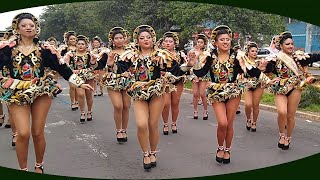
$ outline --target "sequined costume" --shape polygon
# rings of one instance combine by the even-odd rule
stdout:
[[[118,73],[113,71],[113,68],[109,68],[111,67],[107,68],[107,72],[103,75],[102,80],[102,85],[109,89],[117,91],[125,90],[129,87],[132,80],[128,72]],[[104,53],[100,61],[102,62],[106,62],[103,64],[106,64],[108,57],[109,56],[105,53]],[[120,60],[120,56],[121,55],[117,54],[115,56],[115,62],[121,61]]]
[[[240,96],[244,91],[245,86],[244,79],[244,74],[245,74],[251,77],[255,77],[261,79],[269,80],[261,71],[254,67],[252,67],[249,69],[245,69],[246,72],[244,72],[244,67],[241,67],[236,57],[236,53],[231,49],[230,52],[229,59],[222,63],[218,60],[218,54],[217,50],[213,50],[210,56],[207,56],[206,61],[203,67],[194,68],[193,71],[197,76],[202,76],[210,73],[211,81],[207,88],[207,97],[209,101],[214,102],[226,102],[230,99]]]
[[[5,46],[4,48],[0,49],[0,68],[6,67],[11,74],[7,77],[2,77],[0,81],[0,99],[8,104],[15,103],[19,105],[23,105],[32,104],[36,98],[43,95],[47,95],[51,97],[55,97],[60,90],[53,79],[53,75],[44,71],[47,67],[58,72],[62,75],[63,78],[79,86],[84,83],[82,79],[75,75],[69,67],[58,59],[56,55],[51,53],[51,51],[47,49],[43,49],[37,46],[27,55],[23,54],[16,46],[14,47]]]
[[[167,60],[165,54],[157,50],[153,50],[150,56],[142,57],[138,50],[123,53],[125,54],[120,57],[122,61],[118,61],[112,68],[114,72],[117,72],[117,74],[121,74],[129,70],[132,80],[130,86],[127,91],[127,94],[134,100],[144,100],[149,101],[154,96],[162,96],[165,92],[167,83],[173,83],[177,79],[170,73],[166,72]]]
[[[274,61],[270,61],[268,64],[265,72],[271,72],[281,79],[280,80],[280,81],[270,86],[269,90],[271,93],[284,95],[288,95],[294,89],[303,90],[306,86],[308,84],[306,78],[310,75],[305,73],[303,67],[307,66],[307,65],[320,60],[320,54],[308,54],[309,57],[307,57],[304,59],[298,60],[287,55],[281,51],[276,55],[276,60]]]

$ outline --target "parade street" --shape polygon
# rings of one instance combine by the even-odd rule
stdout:
[[[173,135],[170,128],[169,136],[162,135],[162,118],[159,122],[160,141],[158,147],[157,158],[158,166],[147,172],[143,169],[142,162],[143,158],[136,135],[136,128],[133,107],[131,107],[128,131],[128,142],[120,145],[116,140],[116,135],[112,104],[105,90],[103,96],[94,98],[93,115],[93,121],[81,125],[79,121],[80,115],[79,110],[71,112],[68,86],[66,81],[59,79],[65,90],[54,99],[46,123],[45,132],[47,144],[44,161],[44,173],[49,174],[90,178],[145,179],[168,178],[178,178],[224,174],[256,169],[288,162],[309,156],[320,152],[320,123],[309,119],[296,118],[296,127],[294,131],[290,149],[286,151],[277,148],[278,138],[277,113],[261,110],[256,132],[246,131],[245,124],[244,106],[241,106],[241,113],[236,115],[234,136],[231,153],[231,163],[227,165],[223,164],[218,164],[215,160],[217,145],[216,131],[217,125],[212,107],[209,105],[209,120],[202,120],[202,106],[199,106],[199,120],[193,119],[192,94],[185,92],[181,97],[179,118],[177,123],[178,133]],[[0,166],[18,169],[19,167],[15,150],[11,145],[11,130],[0,127]],[[32,139],[30,139],[28,166],[29,170],[33,172],[35,160]]]

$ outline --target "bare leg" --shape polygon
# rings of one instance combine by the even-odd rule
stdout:
[[[20,106],[15,104],[11,104],[9,107],[11,114],[11,118],[14,119],[15,124],[18,135],[17,134],[16,151],[20,169],[25,169],[27,168],[28,150],[30,134],[30,116],[31,110],[30,106]]]
[[[52,102],[52,100],[49,96],[45,95],[44,96],[38,97],[34,102],[31,107],[32,119],[32,123],[31,130],[33,139],[36,158],[36,163],[41,164],[43,163],[44,155],[46,147],[46,144],[44,130],[48,112]],[[40,173],[42,173],[42,170],[36,167],[35,172]]]

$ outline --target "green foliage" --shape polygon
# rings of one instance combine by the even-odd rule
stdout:
[[[271,36],[285,30],[285,25],[284,18],[277,15],[268,14],[247,9],[218,5],[201,3],[173,1],[147,0],[110,0],[106,1],[99,1],[75,3],[52,5],[47,7],[44,14],[39,18],[41,19],[42,31],[41,37],[46,38],[53,36],[62,41],[62,36],[65,31],[74,30],[79,34],[83,34],[91,38],[96,35],[100,36],[103,40],[107,40],[107,34],[112,27],[121,26],[128,30],[132,33],[135,27],[142,24],[147,24],[152,26],[156,31],[158,39],[164,32],[169,31],[171,26],[177,26],[181,28],[180,36],[184,39],[189,38],[193,32],[198,32],[203,28],[204,24],[208,23],[212,26],[223,24],[230,26],[233,30],[243,34],[250,33],[253,41],[260,43],[269,43]],[[245,36],[241,36],[242,42]]]
[[[308,107],[312,109],[316,106],[320,109],[320,88],[313,86],[307,86],[307,88],[303,91],[300,102],[299,107],[303,108],[307,108]]]
[[[270,93],[265,92],[262,96],[261,99],[261,104],[274,105],[275,105],[274,100],[274,95]]]

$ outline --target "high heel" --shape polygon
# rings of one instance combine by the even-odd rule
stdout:
[[[283,145],[282,150],[288,150],[291,142],[291,137],[285,137],[285,141],[289,141],[288,142],[287,146],[285,142]]]
[[[4,122],[5,116],[3,113],[1,116],[0,114],[0,128],[2,126]]]
[[[122,135],[125,134],[125,136],[123,136],[123,142],[127,142],[128,139],[126,129],[122,129],[121,131]]]
[[[164,135],[168,135],[169,131],[168,128],[168,124],[166,123],[164,123],[163,128],[163,133]],[[167,130],[166,131],[166,129],[167,129]]]
[[[223,146],[219,146],[217,150],[216,156],[216,160],[218,163],[222,163],[223,161],[223,157],[218,157],[218,153],[221,151],[224,151],[224,147]]]
[[[124,138],[122,137],[119,138],[118,135],[120,132],[122,135],[122,130],[120,129],[119,128],[116,132],[116,136],[117,140],[119,143],[124,142]]]
[[[281,144],[280,141],[282,138],[285,139],[285,137],[284,133],[279,133],[279,137],[280,135],[278,143],[278,148],[281,148],[281,150],[284,146],[284,144]]]
[[[88,111],[87,114],[87,121],[92,121],[92,111]]]
[[[198,119],[198,111],[194,111],[193,113],[193,117],[194,119]]]
[[[99,92],[98,96],[103,96],[103,92],[101,90],[100,93]]]
[[[79,109],[79,102],[75,102],[75,106],[76,110]]]
[[[203,120],[208,120],[208,111],[206,109],[203,113]]]
[[[225,148],[225,153],[228,153],[229,154],[229,158],[225,159],[223,156],[223,164],[229,164],[230,162],[230,148]]]
[[[145,163],[144,159],[146,158],[150,158],[149,152],[143,152],[143,165],[144,169],[147,169],[145,170],[150,169],[151,169],[151,162],[149,163]]]
[[[15,147],[16,143],[16,140],[17,132],[16,132],[12,134],[12,144],[11,142],[12,147]]]
[[[76,107],[76,103],[74,101],[72,104],[71,102],[71,107],[72,111],[75,111],[79,108]]]
[[[81,112],[80,121],[80,123],[84,123],[86,119],[85,118],[85,112]],[[84,118],[83,119],[83,117],[84,117]]]
[[[157,166],[156,157],[156,151],[150,151],[150,156],[149,154],[151,165],[152,168]],[[151,160],[151,156],[154,156],[154,158],[156,160],[152,161]]]
[[[256,122],[252,122],[251,130],[252,132],[256,132]]]
[[[171,125],[172,133],[177,133],[177,124],[174,122],[173,121]],[[175,127],[175,128],[174,129],[174,127]]]
[[[251,125],[251,120],[249,119],[247,119],[246,124],[246,129],[249,131],[251,129],[252,123]]]
[[[44,171],[43,162],[41,163],[35,163],[35,170],[38,169],[42,170],[41,171],[41,174],[44,174]]]

